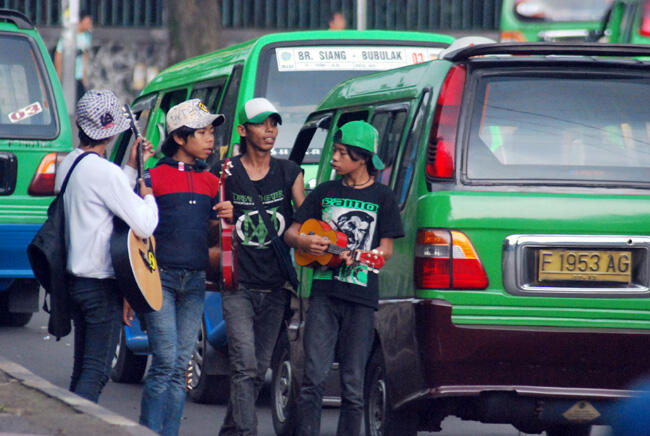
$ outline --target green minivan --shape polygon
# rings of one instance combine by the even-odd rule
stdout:
[[[316,30],[265,34],[258,38],[183,61],[164,70],[151,81],[133,103],[132,108],[145,135],[157,147],[166,135],[165,115],[171,107],[190,98],[200,98],[210,111],[226,114],[226,121],[215,129],[215,151],[206,162],[210,167],[225,156],[236,154],[239,137],[236,129],[239,110],[249,98],[265,97],[275,105],[282,115],[283,122],[273,150],[274,157],[288,159],[295,138],[307,116],[330,90],[340,81],[370,73],[424,62],[433,59],[455,39],[451,36],[424,32],[369,30],[346,30],[336,31]],[[203,321],[187,376],[190,400],[201,402],[222,402],[228,398],[229,372],[224,322],[221,311],[221,293],[209,292],[206,296]],[[124,327],[111,377],[118,382],[139,382],[147,367],[148,339],[137,322]],[[307,189],[315,187],[317,166],[321,149],[312,148],[302,161]],[[133,140],[130,130],[118,138],[109,154],[113,162],[126,163]],[[214,290],[222,288],[218,274],[208,274],[208,288]]]
[[[592,425],[608,423],[615,400],[631,395],[629,385],[650,371],[650,99],[650,62],[635,59],[650,54],[650,46],[590,44],[478,44],[466,47],[462,38],[441,53],[439,60],[348,80],[334,88],[307,119],[293,147],[291,158],[299,163],[312,146],[323,150],[318,172],[318,183],[337,177],[330,167],[333,133],[348,120],[366,120],[376,127],[380,136],[378,152],[386,167],[377,178],[392,189],[400,204],[406,237],[394,241],[394,255],[379,273],[380,299],[373,350],[368,360],[365,381],[365,435],[415,435],[417,430],[436,431],[447,415],[489,423],[510,423],[526,434],[546,431],[548,435],[589,435]],[[285,411],[290,414],[301,377],[301,316],[294,316],[290,329],[291,354],[287,359]],[[308,296],[311,270],[302,269],[301,296]]]
[[[41,37],[29,19],[19,12],[7,9],[0,9],[0,287],[0,325],[24,326],[38,309],[39,285],[35,279],[26,254],[27,246],[45,220],[48,207],[54,196],[54,182],[57,160],[72,149],[71,132],[62,90],[53,65]]]
[[[601,27],[601,21],[607,12],[612,0],[503,0],[501,10],[501,17],[500,26],[502,42],[521,42],[550,41],[565,42],[591,40]]]

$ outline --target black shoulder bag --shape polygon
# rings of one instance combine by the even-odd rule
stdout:
[[[49,313],[48,332],[58,340],[71,332],[70,299],[65,280],[66,272],[67,252],[65,240],[65,222],[63,196],[70,177],[77,164],[85,157],[94,152],[85,152],[75,160],[65,178],[60,191],[48,208],[47,219],[35,236],[27,248],[27,255],[35,276],[50,297],[50,308],[45,300],[43,309]]]
[[[276,255],[280,269],[286,280],[290,282],[295,291],[297,291],[299,283],[296,271],[290,255],[290,248],[278,234],[271,222],[268,214],[262,202],[259,191],[254,186],[240,160],[238,160],[234,168],[238,168],[240,174],[240,178],[245,186],[245,188],[250,194],[269,234],[272,235],[270,243]],[[286,180],[284,168],[281,168],[283,173],[283,191],[284,191]]]

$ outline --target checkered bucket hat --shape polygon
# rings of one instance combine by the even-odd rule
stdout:
[[[120,133],[128,129],[130,125],[128,120],[122,109],[122,104],[111,90],[94,89],[87,91],[77,103],[77,122],[79,126],[87,136],[95,140],[99,140],[111,137]]]

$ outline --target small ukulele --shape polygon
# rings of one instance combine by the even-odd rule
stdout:
[[[303,266],[323,266],[335,268],[341,265],[343,259],[339,256],[347,250],[347,237],[344,233],[333,230],[330,225],[323,221],[311,218],[307,220],[301,225],[300,232],[302,234],[309,235],[313,234],[328,238],[330,242],[324,255],[319,256],[315,256],[301,250],[295,250],[295,259],[297,264]],[[372,272],[378,273],[380,268],[385,264],[384,257],[376,250],[369,251],[355,250],[353,254],[353,258],[354,262],[362,263],[368,266]]]

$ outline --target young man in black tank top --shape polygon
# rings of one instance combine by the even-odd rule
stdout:
[[[303,176],[300,168],[291,161],[272,158],[271,151],[275,143],[281,118],[276,108],[265,98],[255,98],[246,102],[239,114],[238,132],[241,137],[240,150],[241,155],[233,158],[232,176],[226,179],[226,200],[230,200],[234,207],[235,238],[237,246],[235,254],[238,265],[238,289],[222,294],[223,313],[226,324],[231,372],[231,392],[227,412],[219,435],[256,434],[257,423],[255,405],[290,298],[289,285],[281,270],[270,242],[272,234],[266,227],[254,202],[253,195],[259,195],[275,231],[280,237],[292,221],[293,212],[292,199],[297,208],[305,198]]]

